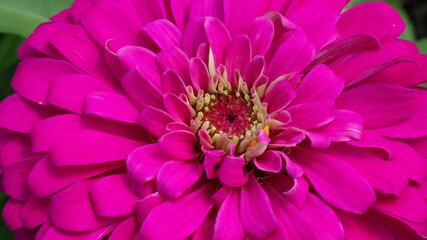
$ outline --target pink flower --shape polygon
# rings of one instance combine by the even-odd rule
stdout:
[[[286,1],[272,0],[233,1],[229,0],[158,1],[110,0],[87,1],[78,0],[68,9],[53,17],[51,22],[40,25],[19,50],[21,62],[12,81],[16,93],[0,103],[0,162],[4,191],[11,197],[3,210],[5,221],[19,239],[352,239],[412,239],[427,237],[426,175],[427,139],[427,90],[415,86],[427,81],[427,56],[420,54],[414,44],[397,38],[406,27],[397,13],[386,3],[376,2],[359,5],[341,14],[347,0]]]

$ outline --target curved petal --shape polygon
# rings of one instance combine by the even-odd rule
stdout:
[[[194,160],[201,154],[196,151],[195,145],[196,147],[198,143],[196,136],[191,132],[180,130],[182,131],[176,131],[162,136],[158,141],[158,145],[161,151],[170,157],[175,159],[182,160]]]
[[[177,198],[184,194],[187,190],[191,188],[201,177],[203,173],[203,164],[196,162],[173,160],[166,162],[159,170],[156,180],[157,182],[157,188],[160,194],[164,195],[166,198],[171,199]]]
[[[272,172],[277,173],[281,171],[282,169],[282,159],[280,154],[276,151],[272,150],[269,150],[264,152],[261,156],[254,158],[254,163],[257,168],[263,171],[268,172]]]
[[[252,235],[258,238],[263,238],[276,229],[278,223],[275,216],[268,196],[259,184],[255,178],[255,177],[252,173],[249,178],[248,183],[241,188],[240,209],[240,214],[242,223],[246,231]]]
[[[191,119],[192,119],[192,114],[190,108],[190,106],[188,105],[176,95],[168,93],[164,95],[163,99],[165,107],[168,113],[175,119],[183,123],[189,124]]]
[[[94,209],[97,215],[103,217],[122,217],[134,214],[136,209],[134,209],[136,201],[140,198],[138,194],[134,192],[131,186],[131,180],[127,174],[119,174],[107,176],[103,178],[92,186],[89,191],[90,198]]]
[[[220,165],[218,171],[218,177],[221,182],[227,186],[232,187],[237,187],[241,186],[247,182],[248,178],[249,174],[242,168],[245,166],[245,162],[244,158],[240,157],[235,157],[228,155],[226,155]]]
[[[149,239],[158,240],[165,239],[175,240],[187,238],[198,229],[205,219],[213,205],[209,194],[205,188],[201,188],[172,202],[165,202],[152,209],[143,223],[139,233],[143,239]]]
[[[239,210],[240,200],[240,194],[239,189],[233,188],[228,194],[221,206],[216,217],[216,220],[214,229],[214,233],[213,240],[235,240],[244,238],[245,234],[241,221]]]
[[[133,181],[137,182],[142,184],[148,181],[152,180],[157,176],[158,172],[163,165],[169,160],[160,150],[157,144],[149,144],[136,149],[128,155],[127,162],[126,161],[127,170]]]

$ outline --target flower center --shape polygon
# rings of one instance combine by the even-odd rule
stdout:
[[[204,116],[201,121],[209,121],[211,128],[211,133],[224,133],[230,136],[238,136],[243,138],[246,131],[250,130],[252,121],[255,121],[255,114],[252,108],[252,104],[248,104],[244,99],[242,99],[240,94],[235,95],[238,92],[234,92],[234,94],[228,95],[220,95],[218,94],[214,95],[216,100],[212,100],[212,105],[204,112]]]

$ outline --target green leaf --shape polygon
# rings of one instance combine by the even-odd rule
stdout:
[[[49,21],[49,18],[62,10],[70,7],[73,1],[74,0],[0,0],[0,32],[16,34],[21,36],[26,37],[33,32],[36,27],[41,23]]]
[[[24,40],[21,36],[14,35],[8,34],[3,34],[5,35],[0,35],[0,73],[4,71],[6,69],[17,63],[19,59],[17,55],[17,50]]]
[[[12,231],[7,227],[2,217],[0,220],[0,239],[5,240],[10,240],[14,239]],[[8,199],[8,197],[5,193],[1,192],[0,193],[0,211],[2,212],[4,206]]]
[[[427,54],[427,38],[422,38],[424,39],[421,39],[415,42],[417,45],[420,51],[420,53],[425,54]]]

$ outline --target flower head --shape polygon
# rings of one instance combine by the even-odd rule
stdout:
[[[237,1],[231,0],[153,1],[78,0],[68,9],[53,17],[51,22],[40,25],[19,49],[21,62],[12,81],[16,94],[0,102],[1,162],[4,189],[11,197],[4,209],[5,220],[18,237],[33,239],[323,239],[379,239],[427,236],[426,178],[426,113],[427,91],[416,86],[427,80],[426,59],[411,42],[396,39],[405,27],[398,14],[387,4],[378,2],[362,4],[340,14],[347,1]]]

